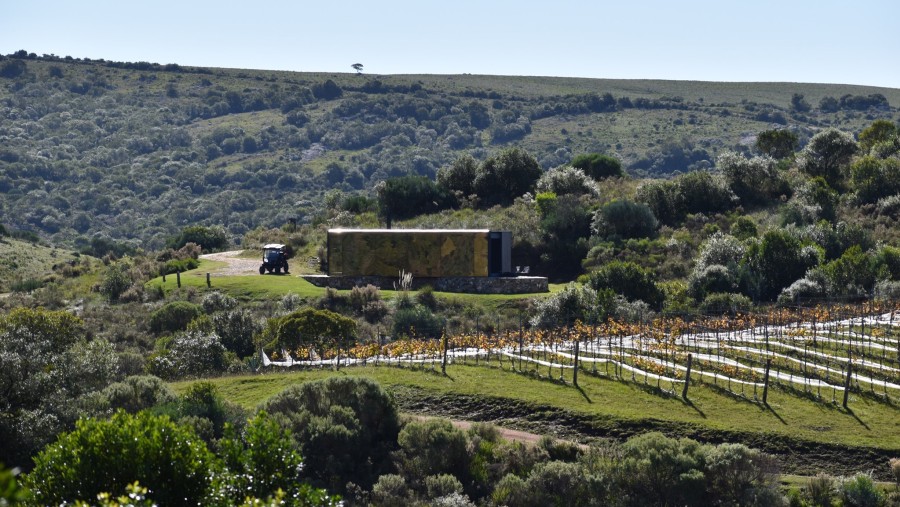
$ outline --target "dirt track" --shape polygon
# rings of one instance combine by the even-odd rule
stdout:
[[[224,262],[228,265],[210,271],[210,276],[218,277],[221,276],[234,276],[258,274],[258,270],[262,260],[237,257],[244,251],[238,250],[236,251],[230,251],[201,255],[200,258],[210,260]]]

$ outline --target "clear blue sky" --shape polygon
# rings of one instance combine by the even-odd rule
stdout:
[[[303,1],[271,0],[243,1],[145,0],[8,0],[0,11],[0,53],[8,54],[20,49],[41,54],[231,68],[353,72],[349,65],[360,62],[368,74],[484,74],[726,81],[776,81],[859,84],[900,88],[900,4],[897,0],[815,1],[773,0],[632,0],[628,1],[430,0]]]

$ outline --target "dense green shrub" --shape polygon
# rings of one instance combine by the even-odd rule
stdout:
[[[580,506],[607,505],[602,485],[598,479],[576,463],[570,463],[559,461],[550,461],[536,466],[530,473],[525,481],[525,487],[528,493],[525,505],[534,506]]]
[[[727,211],[733,208],[736,202],[737,198],[729,187],[725,178],[720,175],[701,170],[697,170],[683,174],[675,179],[684,209],[688,213],[698,213],[709,214]]]
[[[230,426],[226,427],[226,435],[217,444],[226,471],[217,478],[217,496],[233,505],[239,505],[247,496],[263,499],[281,493],[288,505],[311,505],[330,504],[331,500],[324,491],[314,489],[302,481],[303,460],[296,448],[291,432],[281,426],[272,418],[262,411],[249,420],[241,432]]]
[[[153,415],[147,412],[131,415],[121,411],[108,420],[83,419],[77,422],[75,430],[60,436],[57,442],[48,446],[35,457],[35,468],[28,476],[26,482],[39,504],[57,504],[76,500],[93,501],[100,492],[123,492],[126,486],[136,481],[150,489],[148,496],[162,505],[201,505],[210,491],[209,478],[215,470],[215,458],[196,434],[166,417]]]
[[[99,288],[99,292],[105,296],[111,302],[116,302],[128,289],[132,284],[132,280],[129,274],[129,265],[125,262],[120,261],[109,265],[105,270],[102,277]]]
[[[584,173],[581,169],[565,166],[561,166],[549,170],[542,174],[535,184],[535,188],[536,192],[551,192],[557,195],[572,194],[581,195],[586,194],[596,197],[600,197],[600,190],[598,184]]]
[[[82,403],[118,378],[118,360],[113,345],[101,339],[88,340],[84,321],[66,311],[50,311],[40,308],[16,308],[0,316],[0,442],[0,462],[14,466],[27,466],[32,455],[80,417]]]
[[[253,340],[254,336],[262,332],[263,326],[248,310],[239,309],[215,313],[211,318],[212,326],[221,343],[227,350],[232,352],[239,358],[244,358],[257,353]]]
[[[704,297],[698,307],[700,312],[706,314],[747,314],[753,309],[753,302],[746,296],[742,294],[728,293],[713,293],[711,292]]]
[[[588,286],[570,283],[562,290],[546,298],[536,301],[533,315],[530,320],[532,326],[551,329],[568,324],[574,324],[577,319],[583,322],[602,322],[608,315],[610,308],[601,308],[597,292]]]
[[[387,507],[405,507],[411,504],[410,491],[405,479],[401,475],[395,474],[386,474],[379,477],[373,487],[371,496],[374,504]]]
[[[123,410],[129,413],[135,413],[159,405],[176,401],[176,395],[169,385],[159,378],[154,376],[129,376],[122,381],[111,384],[101,391],[101,395],[105,404],[112,410]]]
[[[611,202],[594,212],[591,228],[592,233],[600,238],[611,239],[626,239],[647,237],[651,238],[656,236],[659,223],[648,205],[624,199]]]
[[[813,177],[823,177],[830,187],[841,188],[843,177],[843,170],[858,149],[856,142],[851,135],[833,128],[818,133],[812,137],[807,145],[801,152],[798,162],[800,170]]]
[[[900,128],[895,124],[888,120],[880,119],[874,121],[872,124],[861,131],[858,137],[860,147],[864,153],[869,153],[874,146],[880,143],[890,142],[896,139],[900,132]]]
[[[758,150],[768,156],[777,159],[781,159],[790,156],[799,145],[799,139],[795,133],[786,129],[774,129],[762,131],[758,134],[755,145]]]
[[[149,326],[151,331],[157,334],[170,333],[186,329],[189,323],[196,318],[203,314],[203,310],[201,306],[185,301],[171,301],[152,313],[150,317]]]
[[[382,299],[378,287],[370,284],[365,286],[354,286],[351,290],[349,301],[351,307],[355,313],[364,317],[367,322],[372,323],[380,322],[388,313],[388,307]]]
[[[353,377],[332,377],[327,379],[291,386],[264,403],[261,408],[274,416],[281,416],[298,441],[305,463],[303,475],[312,478],[315,484],[328,486],[329,491],[342,492],[349,481],[368,489],[379,476],[391,469],[390,453],[396,449],[398,434],[400,430],[397,409],[390,395],[372,380]]]
[[[292,351],[314,348],[322,355],[325,349],[332,347],[345,348],[352,346],[356,341],[357,323],[352,319],[327,309],[319,310],[308,306],[295,311],[276,320],[272,319],[268,325],[274,333],[274,338],[279,347]]]
[[[480,165],[478,173],[473,183],[475,192],[478,196],[481,207],[490,207],[498,204],[506,206],[527,192],[533,192],[535,184],[542,172],[539,162],[531,155],[519,148],[510,148],[488,158]]]
[[[866,156],[854,162],[850,167],[850,186],[855,191],[857,199],[862,203],[873,203],[881,199],[900,193],[900,160],[893,158],[883,160],[870,156]]]
[[[802,251],[802,245],[798,239],[782,229],[774,229],[767,232],[760,242],[751,244],[747,252],[747,263],[757,281],[755,285],[758,297],[770,301],[775,299],[783,289],[802,277],[808,269],[815,266],[814,260],[805,255]]]
[[[441,168],[437,173],[437,184],[457,194],[462,197],[467,197],[475,193],[474,182],[479,170],[479,163],[470,154],[464,154],[455,160],[451,165]]]
[[[150,373],[166,379],[195,378],[220,374],[227,370],[232,358],[218,336],[214,333],[197,330],[176,333],[168,343],[166,349],[152,356],[148,362],[148,369]]]
[[[458,479],[464,486],[470,483],[471,479],[469,467],[469,453],[467,449],[468,442],[464,432],[452,426],[451,421],[444,419],[432,419],[423,421],[413,421],[406,424],[398,435],[399,450],[396,455],[396,465],[414,489],[424,490],[426,477],[441,474],[449,474]]]
[[[814,477],[810,477],[807,481],[804,490],[805,495],[809,500],[811,505],[815,507],[831,507],[833,503],[833,499],[836,491],[836,486],[834,478],[821,472]]]
[[[722,171],[730,188],[745,206],[763,204],[784,195],[790,195],[790,186],[778,170],[774,159],[767,156],[748,159],[733,152],[728,151],[719,156],[716,163],[718,169]]]
[[[194,243],[200,246],[204,252],[209,252],[227,249],[228,241],[225,230],[220,226],[211,227],[199,226],[193,226],[185,227],[178,235],[171,238],[167,241],[167,247],[177,250],[189,243]]]
[[[189,259],[173,259],[166,262],[163,269],[163,273],[166,274],[182,273],[192,269],[196,269],[199,265],[199,260],[197,259],[187,258]]]
[[[839,484],[838,490],[842,505],[850,507],[880,507],[885,499],[884,494],[875,484],[871,476],[867,474],[860,473],[852,477],[842,479]]]
[[[841,257],[822,266],[822,270],[827,279],[827,290],[829,295],[838,296],[852,295],[861,296],[869,293],[873,289],[878,277],[878,269],[877,260],[871,252],[864,252],[859,245],[854,245],[845,251]]]
[[[443,330],[443,320],[429,308],[420,304],[416,304],[409,307],[398,308],[393,315],[392,335],[397,338],[404,337],[439,337]]]
[[[608,289],[630,300],[640,300],[657,310],[661,309],[664,298],[664,293],[657,284],[655,274],[651,271],[643,268],[632,262],[613,261],[588,275],[588,284],[595,290],[599,292]]]
[[[201,304],[204,310],[208,314],[212,314],[216,312],[231,310],[237,306],[237,300],[219,291],[213,291],[204,295]]]
[[[570,165],[575,168],[580,169],[587,175],[596,180],[600,180],[609,177],[619,177],[624,175],[621,162],[613,156],[597,153],[577,155],[571,162]]]
[[[703,450],[701,445],[695,441],[687,439],[669,439],[658,433],[649,433],[629,439],[624,445],[621,464],[619,488],[628,499],[627,505],[703,505],[707,485],[703,470]]]
[[[378,189],[379,211],[389,229],[393,220],[407,219],[426,213],[434,213],[455,205],[455,199],[448,189],[441,187],[425,176],[409,175],[385,180]]]
[[[682,195],[677,184],[671,181],[655,181],[642,184],[637,190],[635,199],[649,206],[654,216],[667,225],[674,225],[679,223],[683,220],[685,213],[685,208]]]

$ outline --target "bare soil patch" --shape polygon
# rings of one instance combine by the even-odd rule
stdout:
[[[262,260],[257,260],[238,257],[244,250],[221,252],[201,255],[200,258],[215,261],[224,262],[228,265],[210,270],[210,276],[222,277],[223,276],[242,276],[255,274],[259,277],[258,272]]]

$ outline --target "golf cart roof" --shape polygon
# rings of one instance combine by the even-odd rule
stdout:
[[[265,250],[274,249],[282,249],[286,246],[282,244],[276,244],[272,243],[274,244],[267,244],[263,246],[264,251]]]

